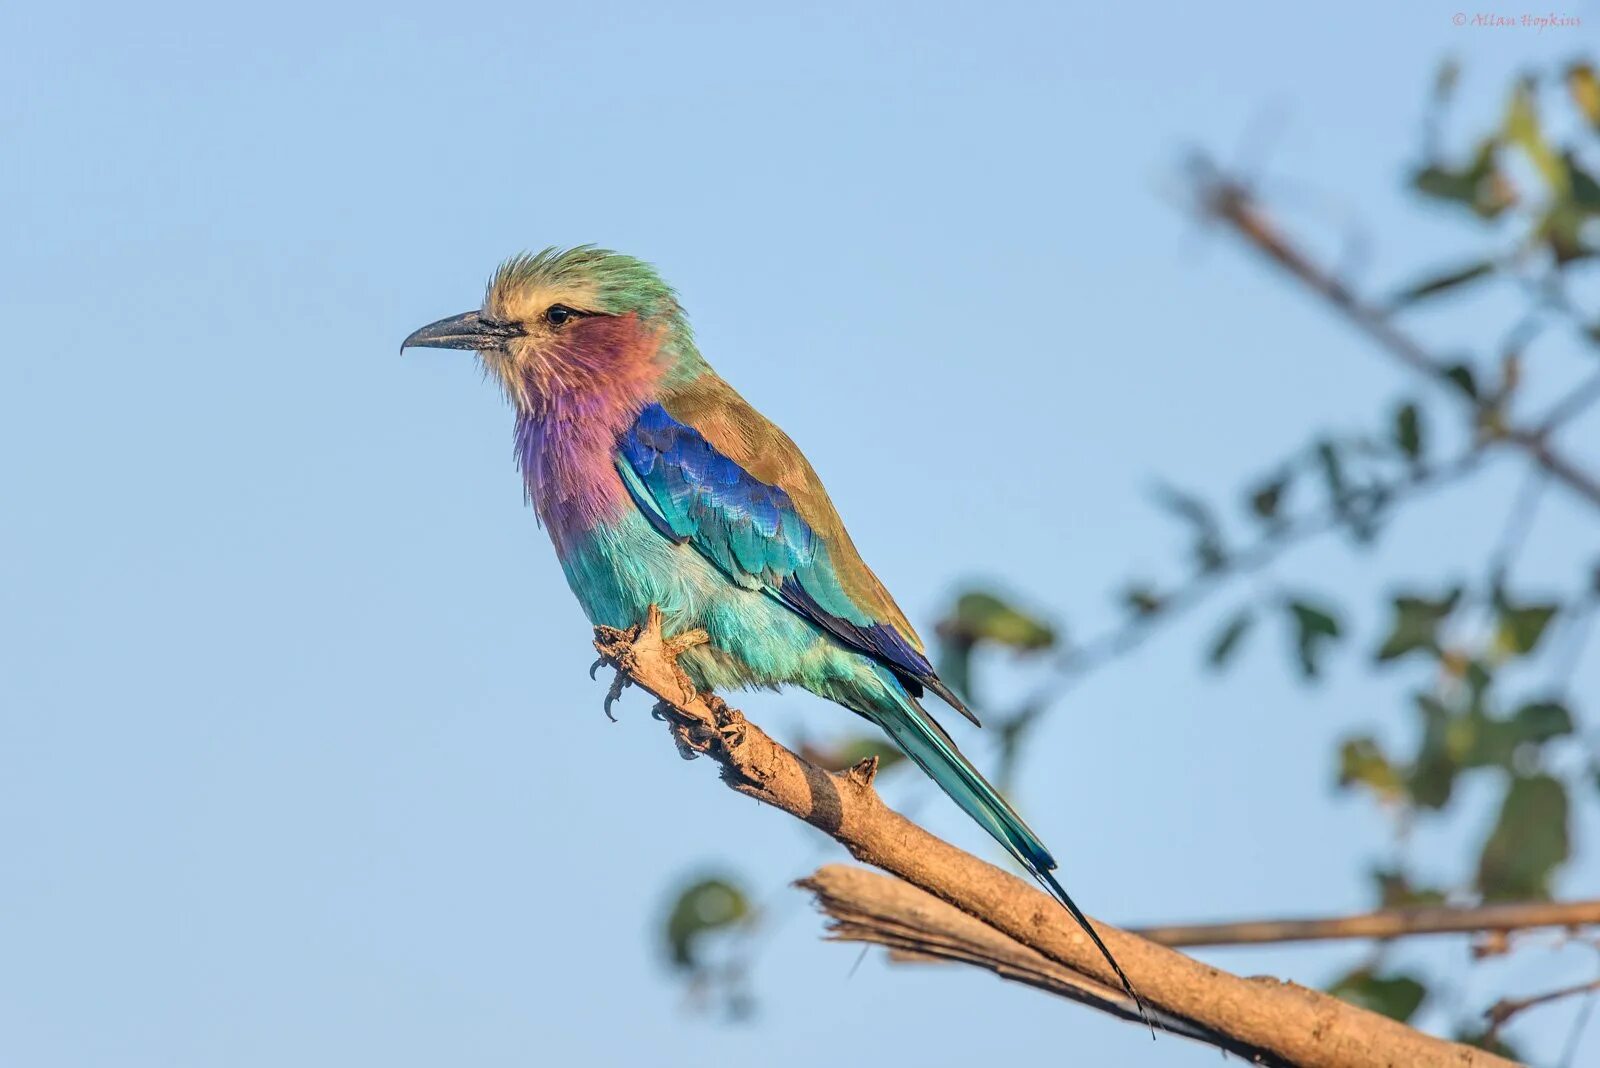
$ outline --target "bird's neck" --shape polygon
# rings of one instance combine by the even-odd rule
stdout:
[[[571,537],[617,519],[633,506],[615,466],[617,442],[645,406],[659,399],[664,389],[670,391],[677,371],[688,361],[704,365],[690,343],[683,354],[670,337],[648,351],[640,349],[635,357],[613,363],[603,382],[540,394],[537,404],[518,406],[515,434],[515,453],[528,496],[559,548]]]

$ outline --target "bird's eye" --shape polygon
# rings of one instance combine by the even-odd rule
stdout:
[[[559,327],[570,319],[577,317],[579,313],[568,307],[557,303],[548,308],[543,316],[550,325]]]

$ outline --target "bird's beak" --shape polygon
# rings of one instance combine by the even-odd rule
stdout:
[[[411,347],[426,347],[486,351],[498,350],[510,339],[523,336],[524,331],[517,324],[496,321],[475,310],[440,320],[416,330],[402,341],[401,351]]]

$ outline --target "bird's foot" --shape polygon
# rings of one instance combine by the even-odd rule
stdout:
[[[713,713],[717,733],[724,747],[730,749],[743,745],[745,735],[746,720],[738,709],[731,708],[723,699],[714,693],[707,691],[700,695]]]
[[[697,689],[678,664],[678,659],[688,650],[709,642],[710,638],[705,630],[697,628],[669,637],[663,633],[664,617],[658,606],[651,604],[644,621],[626,629],[596,625],[594,645],[599,657],[591,667],[589,675],[593,678],[600,667],[609,665],[617,671],[604,702],[604,712],[613,722],[617,719],[610,710],[628,685],[635,681],[639,649],[654,646],[671,666],[683,701],[693,700]]]
[[[669,702],[659,701],[652,710],[652,717],[667,723],[679,756],[685,760],[693,760],[709,751],[710,745],[700,721],[687,718]]]
[[[738,747],[744,743],[747,722],[740,711],[731,707],[719,696],[708,691],[698,695],[712,715],[708,719],[695,715],[686,715],[683,710],[667,701],[659,701],[652,711],[654,717],[668,723],[680,755],[687,760],[719,750],[727,751]]]

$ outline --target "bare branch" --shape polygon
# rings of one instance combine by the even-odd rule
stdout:
[[[1498,1001],[1485,1012],[1485,1017],[1489,1020],[1492,1030],[1497,1031],[1515,1015],[1527,1009],[1573,996],[1600,991],[1600,980],[1594,980],[1554,990],[1541,994],[1519,999],[1504,998]]]
[[[812,893],[821,909],[830,917],[829,939],[884,946],[897,962],[954,962],[983,968],[1005,978],[1109,1013],[1129,1022],[1142,1022],[1137,1008],[1122,990],[1095,982],[995,930],[986,924],[902,880],[849,865],[827,865],[794,885]],[[1290,1065],[1269,1050],[1238,1043],[1228,1036],[1161,1013],[1160,1024],[1166,1031],[1228,1051],[1256,1065]]]
[[[659,612],[652,610],[646,624],[627,633],[597,627],[595,647],[603,658],[662,701],[657,707],[682,751],[705,754],[720,765],[723,781],[733,790],[775,806],[829,834],[858,859],[896,875],[1100,987],[1114,987],[1116,980],[1089,940],[1051,898],[1016,877],[944,842],[885,806],[871,786],[868,768],[831,773],[799,758],[712,694],[698,694],[670,657],[683,640],[662,638]],[[1448,1065],[1457,1068],[1506,1068],[1510,1061],[1424,1034],[1397,1022],[1306,988],[1274,979],[1244,979],[1100,923],[1098,930],[1158,1014],[1303,1068],[1336,1068],[1356,1064]]]
[[[1250,246],[1273,261],[1337,311],[1392,358],[1458,396],[1463,396],[1450,380],[1448,363],[1434,356],[1408,334],[1398,328],[1382,309],[1361,299],[1346,284],[1319,265],[1281,233],[1260,207],[1248,186],[1200,160],[1195,167],[1199,209],[1207,217],[1226,224]],[[1600,480],[1555,450],[1548,431],[1575,414],[1575,410],[1598,399],[1594,388],[1586,382],[1533,430],[1504,429],[1491,437],[1522,450],[1554,478],[1595,507],[1600,507]]]
[[[1212,924],[1166,925],[1129,929],[1132,933],[1167,946],[1180,947],[1258,944],[1341,939],[1388,939],[1419,935],[1517,931],[1545,927],[1575,927],[1600,924],[1600,900],[1569,902],[1524,902],[1468,907],[1435,906],[1393,909],[1339,917],[1268,920]]]

